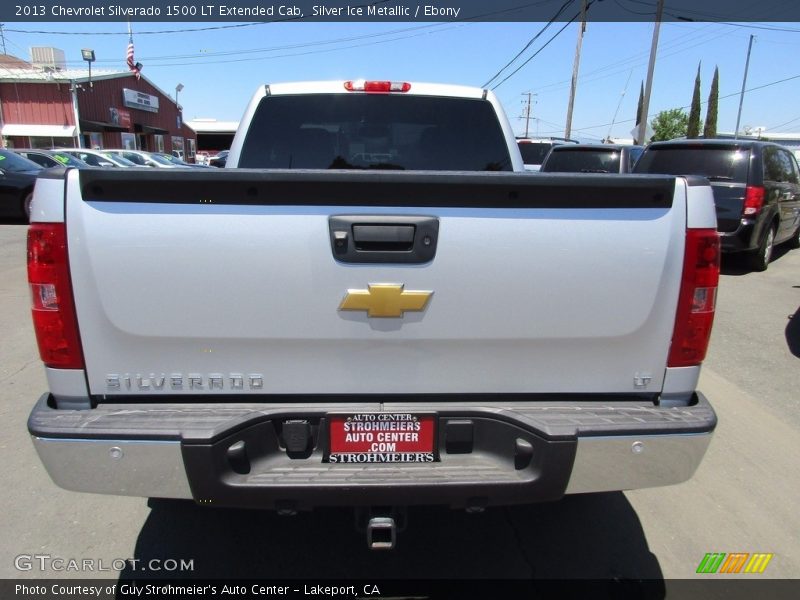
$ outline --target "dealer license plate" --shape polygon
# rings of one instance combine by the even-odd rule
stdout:
[[[329,437],[330,443],[327,461],[333,463],[395,463],[432,462],[436,460],[436,424],[435,415],[418,415],[402,413],[329,414]]]

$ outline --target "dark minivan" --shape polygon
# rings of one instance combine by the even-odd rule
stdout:
[[[644,150],[643,146],[633,145],[604,144],[571,144],[554,146],[545,159],[541,166],[541,172],[629,173]]]
[[[723,252],[747,252],[753,270],[767,270],[774,245],[787,241],[794,248],[800,247],[800,171],[794,155],[787,149],[774,143],[751,140],[677,140],[650,144],[635,166],[634,172],[682,175],[701,175],[710,180],[714,194],[717,218]]]

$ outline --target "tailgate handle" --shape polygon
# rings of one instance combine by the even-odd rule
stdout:
[[[415,229],[414,225],[375,225],[359,224],[352,227],[353,239],[356,249],[363,251],[412,251]]]
[[[329,217],[330,240],[334,258],[340,262],[351,263],[402,263],[407,264],[424,263],[433,260],[436,251],[439,223],[438,218],[426,216],[394,215],[337,215]]]

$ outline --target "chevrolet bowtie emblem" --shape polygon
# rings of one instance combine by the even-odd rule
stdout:
[[[402,317],[405,311],[423,311],[433,293],[432,291],[404,291],[404,285],[388,284],[369,284],[367,290],[349,289],[338,310],[367,311],[368,317]]]

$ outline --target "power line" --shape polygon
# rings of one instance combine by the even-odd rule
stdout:
[[[611,125],[609,127],[608,133],[606,137],[610,139],[612,129],[615,123],[624,98],[627,91],[630,80],[633,73],[633,68],[630,71],[616,108],[612,121]]]
[[[523,68],[534,58],[540,53],[574,21],[580,16],[580,12],[578,12],[568,21],[541,47],[530,57],[525,61],[521,65],[502,80],[490,89],[495,90]],[[591,6],[591,2],[587,7],[587,11],[589,6]]]
[[[625,11],[636,15],[646,16],[655,15],[655,11],[649,12],[644,12],[636,11],[630,8],[626,7],[618,0],[614,0],[615,4],[620,8]]]
[[[744,24],[724,22],[718,22],[721,24],[737,27],[752,29],[758,29],[762,30],[783,32],[800,33],[800,29],[782,28],[763,26],[759,26],[751,24]]]
[[[336,39],[292,44],[281,46],[212,53],[150,57],[144,56],[140,57],[142,61],[147,61],[150,68],[181,66],[204,66],[208,65],[258,61],[326,53],[398,41],[442,32],[472,24],[463,22],[447,26],[449,23],[438,23],[371,34]],[[272,52],[329,45],[349,41],[356,41],[364,39],[372,39],[373,41],[330,48],[326,48],[297,52],[291,52],[269,56],[262,56],[225,60],[206,60],[211,56],[237,56],[243,54],[250,54]],[[191,62],[152,62],[185,59],[191,59]],[[96,62],[117,63],[118,59],[103,59]],[[82,61],[67,61],[67,65],[82,65]],[[374,40],[375,37],[396,36],[386,39]],[[408,32],[418,32],[408,35],[396,35]]]
[[[205,66],[211,64],[223,64],[271,60],[281,58],[321,54],[386,43],[394,42],[448,30],[463,27],[465,23],[460,23],[448,28],[439,30],[435,32],[428,32],[418,33],[386,39],[331,48],[311,50],[300,52],[294,52],[269,56],[262,56],[247,58],[209,61],[197,62],[178,62],[154,64],[150,64],[149,68],[169,67],[178,66]]]
[[[137,58],[149,62],[163,60],[190,59],[204,59],[208,57],[250,54],[269,52],[335,44],[339,43],[369,39],[428,29],[441,28],[446,24],[437,23],[393,30],[384,32],[345,37],[328,40],[311,41],[271,47],[235,50],[197,54],[168,55],[158,56],[142,56]],[[116,63],[119,59],[97,59],[96,63]],[[67,64],[82,65],[84,61],[67,61]],[[432,31],[429,33],[438,33],[438,31]]]
[[[782,128],[799,120],[800,120],[800,116],[778,125],[768,127],[767,129],[772,130],[774,130]]]
[[[800,74],[789,77],[764,84],[746,89],[745,93],[759,90],[800,78]],[[576,131],[580,131],[604,127],[608,127],[611,123],[606,123],[604,124],[589,126],[576,129]],[[738,96],[739,96],[740,92],[735,92],[718,97],[720,100]],[[635,119],[625,119],[616,123],[625,123],[635,121]],[[656,116],[656,114],[648,114],[646,119],[649,119]],[[687,105],[676,108],[684,109],[691,108]],[[701,101],[701,105],[706,105],[708,101]]]
[[[580,77],[580,81],[583,85],[627,72],[628,68],[646,64],[642,59],[647,53],[638,53],[627,58],[586,73]],[[726,30],[694,44],[675,44],[684,37],[693,36],[691,32],[677,38],[660,46],[658,56],[659,60],[669,57],[675,56],[693,48],[697,47],[729,35]],[[569,81],[561,81],[536,87],[544,93],[559,91],[565,89]],[[604,75],[597,75],[618,66],[620,68]],[[676,47],[675,51],[665,52],[667,48],[671,50]]]
[[[722,20],[723,16],[697,10],[685,8],[679,9],[684,13],[697,16],[700,21],[712,21],[724,24],[744,27],[748,27],[749,25],[730,23]],[[666,10],[663,13],[683,21],[696,21],[697,19]],[[654,8],[655,4],[642,0],[627,0],[628,2]],[[650,14],[648,13],[639,13],[621,5],[618,0],[614,0],[620,8],[634,14]],[[800,32],[800,30],[794,29],[787,29],[775,28],[772,30],[781,31]],[[747,19],[747,13],[752,14],[752,11],[745,11],[744,13],[740,11],[737,15]]]
[[[498,78],[502,72],[506,69],[520,57],[552,24],[560,15],[574,0],[566,0],[555,14],[526,44],[515,56],[486,82],[481,87],[485,88],[491,84],[491,82]]]
[[[697,31],[690,31],[660,45],[658,56],[659,59],[673,56],[730,34],[726,31],[690,45],[682,44],[681,39],[688,37],[697,38]],[[605,75],[588,79],[591,76],[612,69],[638,61],[635,65],[645,64],[638,60],[648,54],[644,52],[640,52],[600,68],[587,72],[580,77],[582,83],[589,81],[596,81],[606,77],[626,72],[627,67]],[[546,91],[552,88],[554,92],[562,90],[569,81],[565,80],[537,86],[538,91]],[[709,23],[700,29],[701,31],[717,24],[746,28],[750,26],[733,23]],[[664,22],[665,26],[673,26],[692,25],[699,22],[684,21],[676,23]],[[649,3],[635,0],[626,0],[648,6],[654,6]],[[678,50],[665,54],[664,50],[671,49],[677,46]],[[764,40],[765,43],[777,43],[768,40]],[[621,7],[626,10],[631,10]]]
[[[584,83],[588,81],[596,81],[611,76],[626,72],[628,68],[642,65],[646,63],[647,51],[634,54],[599,68],[586,72],[578,78]],[[677,54],[691,48],[714,40],[727,34],[727,31],[692,46],[685,46],[681,40],[687,37],[692,37],[697,38],[697,32],[692,31],[681,35],[661,45],[659,52],[659,58],[670,56]],[[569,83],[569,79],[548,84],[543,84],[536,87],[540,90],[546,90],[550,88],[555,88],[554,91],[564,89],[565,85]],[[598,77],[591,77],[617,67],[621,69]],[[678,51],[670,54],[665,54],[664,51],[669,50],[676,46],[680,48]],[[710,26],[706,26],[700,29],[705,29]]]

